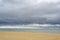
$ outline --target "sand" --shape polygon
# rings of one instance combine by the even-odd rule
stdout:
[[[60,40],[60,34],[58,34],[46,33],[34,32],[0,32],[0,40]]]

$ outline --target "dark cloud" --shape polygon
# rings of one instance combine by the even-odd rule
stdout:
[[[36,24],[34,23],[39,24],[60,24],[60,20],[59,22],[60,18],[59,14],[60,16],[60,1],[58,0],[53,0],[55,1],[49,0],[44,0],[46,1],[40,0],[35,1],[37,0],[1,0],[0,3],[0,24]]]

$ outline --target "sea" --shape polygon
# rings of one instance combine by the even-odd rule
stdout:
[[[0,28],[0,31],[4,32],[2,31],[6,32],[4,31],[15,32],[40,32],[51,33],[59,33],[60,35],[60,28],[48,28],[42,27],[44,28],[36,27],[33,27],[29,28]]]

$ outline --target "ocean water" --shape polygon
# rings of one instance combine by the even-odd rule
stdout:
[[[0,28],[0,31],[9,31],[20,32],[42,32],[53,33],[60,33],[60,28]]]

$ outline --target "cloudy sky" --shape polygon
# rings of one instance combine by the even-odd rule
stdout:
[[[60,24],[60,0],[0,0],[0,24],[4,24],[2,25],[7,24],[11,24],[9,25],[16,24]]]

